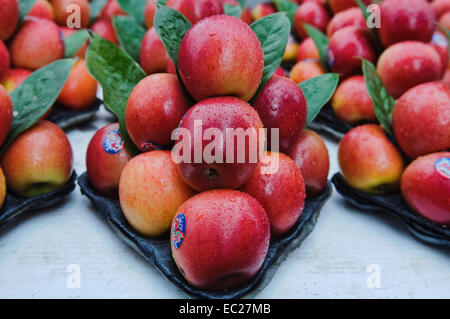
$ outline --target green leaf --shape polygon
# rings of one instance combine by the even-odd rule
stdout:
[[[161,5],[166,5],[167,1],[168,0],[158,0],[158,2],[157,3]]]
[[[321,62],[325,70],[329,70],[328,59],[328,53],[329,41],[326,35],[323,33],[318,29],[313,26],[308,24],[304,24],[305,29],[308,35],[313,41],[318,50]]]
[[[383,52],[383,48],[377,34],[375,30],[375,28],[370,28],[368,27],[370,35],[375,45],[378,52],[379,53]],[[355,0],[355,1],[359,7],[362,12],[364,18],[366,22],[366,26],[371,14],[367,9],[367,6],[360,0]]]
[[[237,0],[237,1],[241,7],[242,9],[246,9],[247,7],[247,0]]]
[[[92,33],[89,47],[86,54],[86,59],[87,67],[92,76],[98,81],[103,90],[103,95],[105,106],[117,116],[120,126],[121,133],[130,154],[137,154],[138,150],[131,140],[126,129],[125,116],[126,107],[129,96],[134,88],[146,75],[137,63],[123,50],[111,42]]]
[[[106,5],[107,4],[107,0],[92,0],[90,3],[90,20],[92,24],[98,17]]]
[[[391,125],[392,121],[392,116],[395,106],[395,100],[387,91],[381,79],[376,72],[375,66],[370,62],[364,59],[363,58],[362,68],[367,89],[373,103],[374,110],[377,117],[380,123],[388,133],[392,136],[392,129]]]
[[[19,23],[23,22],[22,21],[32,8],[34,5],[36,1],[37,0],[21,0],[18,2],[19,10]]]
[[[154,19],[154,26],[157,33],[164,45],[171,59],[174,63],[176,68],[178,68],[178,50],[185,35],[192,25],[181,13],[167,6],[162,6],[158,4]]]
[[[145,25],[145,15],[144,17],[145,8],[147,4],[147,0],[118,0],[118,2],[121,8],[127,13],[135,18],[141,25]]]
[[[135,61],[139,62],[140,54],[140,49],[142,40],[146,33],[146,29],[139,24],[133,17],[125,16],[114,16],[113,19],[113,25],[116,31],[118,38],[119,42],[126,52],[135,59]]]
[[[294,17],[296,12],[298,8],[298,4],[295,3],[291,1],[285,0],[274,0],[276,7],[279,12],[285,12],[290,22],[292,28],[294,25]]]
[[[250,26],[257,36],[261,44],[264,55],[264,67],[262,79],[256,95],[264,86],[280,65],[284,56],[285,49],[288,42],[290,31],[290,22],[284,13],[275,13],[258,20]]]
[[[240,18],[242,14],[242,8],[238,5],[225,4],[223,5],[224,9],[224,12],[226,15],[233,16],[240,19]]]
[[[307,106],[308,110],[307,119],[305,127],[308,127],[318,114],[322,108],[326,105],[333,95],[338,85],[339,79],[339,75],[334,73],[329,73],[309,79],[299,84],[299,85],[303,92],[307,101]]]
[[[71,69],[74,63],[74,59],[63,59],[52,63],[30,74],[25,81],[14,90],[10,94],[13,105],[14,112],[14,116],[9,135],[0,152],[2,154],[6,149],[14,140],[17,136],[34,125],[50,108],[54,104],[67,80]]]
[[[77,52],[87,41],[89,37],[89,32],[85,29],[76,32],[64,39],[65,49],[65,57],[68,58],[73,57]]]

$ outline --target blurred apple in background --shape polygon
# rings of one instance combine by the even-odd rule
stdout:
[[[10,69],[6,76],[5,76],[1,85],[3,85],[6,90],[10,93],[26,79],[32,72],[32,71],[25,69],[15,68],[17,69]]]
[[[16,28],[19,18],[19,8],[17,0],[0,0],[0,40],[7,40],[13,33]]]
[[[10,57],[9,52],[7,48],[4,44],[0,39],[0,81],[3,81],[4,79],[7,75],[9,71],[10,67]]]
[[[0,211],[2,207],[3,206],[6,195],[6,182],[5,177],[1,168],[0,166]]]
[[[9,133],[10,128],[12,123],[13,115],[13,105],[10,97],[8,93],[4,87],[0,84],[0,148],[6,139]]]

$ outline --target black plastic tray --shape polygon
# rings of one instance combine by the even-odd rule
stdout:
[[[338,173],[333,176],[332,181],[337,191],[352,205],[363,210],[376,211],[384,211],[400,219],[411,234],[417,238],[427,243],[440,246],[445,246],[450,247],[450,227],[439,225],[423,217],[412,210],[402,197],[401,193],[388,195],[375,195],[362,192],[353,188],[347,184],[341,175]]]
[[[100,105],[104,103],[97,97],[93,104],[88,108],[84,110],[79,111],[73,110],[68,109],[58,105],[54,105],[50,114],[47,120],[48,120],[54,123],[64,130],[70,128],[74,126],[91,120],[99,109]]]
[[[125,219],[118,200],[103,197],[96,194],[89,181],[86,172],[77,179],[82,193],[89,198],[99,213],[104,217],[120,238],[142,255],[146,260],[157,267],[167,279],[173,283],[186,294],[196,298],[206,298],[210,299],[223,298],[239,298],[264,288],[269,282],[281,260],[282,255],[298,247],[301,243],[312,231],[316,223],[321,208],[330,196],[332,191],[331,182],[327,183],[326,187],[318,197],[306,201],[304,210],[295,226],[288,232],[281,237],[271,241],[267,257],[259,273],[243,286],[237,289],[215,292],[208,292],[191,287],[180,274],[172,257],[169,237],[156,239],[141,236],[134,231]]]
[[[0,230],[11,224],[18,218],[27,214],[35,210],[47,208],[55,205],[61,202],[75,189],[77,176],[74,171],[69,181],[63,188],[49,193],[29,198],[20,197],[10,192],[7,192],[4,204],[0,212]]]
[[[311,129],[323,131],[329,134],[339,141],[343,136],[349,131],[355,127],[350,124],[345,122],[338,119],[335,115],[331,107],[326,105],[319,113],[315,119],[310,125]]]

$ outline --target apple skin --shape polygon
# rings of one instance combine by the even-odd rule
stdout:
[[[436,223],[443,225],[450,225],[450,152],[442,152],[438,153],[434,153],[419,157],[410,164],[406,169],[401,180],[401,191],[406,202],[418,213],[424,217]]]
[[[437,17],[438,18],[439,18],[444,14],[449,11],[450,11],[450,0],[436,0],[432,1],[431,5]]]
[[[357,6],[356,2],[353,0],[329,0],[328,3],[331,10],[336,14],[343,11],[353,7]],[[371,3],[371,0],[363,0],[362,2],[368,5]]]
[[[65,49],[62,34],[59,28],[54,22],[43,19],[31,17],[26,19],[12,40],[10,50],[13,64],[17,67],[35,70],[40,68],[63,57]]]
[[[373,103],[368,92],[364,78],[362,75],[355,75],[343,81],[338,87],[332,99],[332,107],[336,116],[341,120],[354,125],[363,122],[377,122],[377,118],[374,110]]]
[[[0,166],[0,209],[1,209],[4,203],[6,195],[6,182],[5,177],[3,173],[3,171]]]
[[[309,59],[307,60],[300,61],[296,64],[295,64],[290,73],[289,78],[293,81],[298,84],[302,82],[311,78],[325,74],[326,72],[322,65],[319,61]]]
[[[7,48],[4,44],[0,39],[0,81],[3,81],[7,75],[9,71],[10,67],[10,56],[9,52]]]
[[[55,16],[55,20],[57,24],[63,26],[67,26],[67,19],[74,13],[73,10],[69,9],[69,6],[74,5],[78,5],[80,12],[80,28],[87,28],[90,23],[90,6],[88,0],[51,0],[51,4],[54,10]]]
[[[384,84],[387,90],[394,98],[398,98],[404,93],[410,89],[422,83],[436,81],[440,79],[442,70],[441,61],[441,57],[431,45],[416,41],[407,41],[394,44],[385,50],[379,58],[377,66],[377,72]]]
[[[411,158],[430,153],[446,150],[450,148],[450,86],[440,82],[431,82],[422,84],[411,89],[404,94],[397,102],[393,113],[392,122],[393,130],[397,141],[401,149]]]
[[[69,76],[57,100],[58,103],[69,109],[76,110],[83,110],[90,107],[95,100],[98,87],[97,82],[89,73],[86,66],[86,61],[83,59],[78,59],[70,71]]]
[[[116,33],[116,32],[111,22],[112,21],[105,18],[102,18],[97,20],[92,24],[91,29],[94,32],[98,35],[105,39],[106,39],[115,44],[118,44],[118,39]]]
[[[145,23],[148,29],[150,29],[152,28],[154,24],[153,19],[154,21],[154,16],[156,12],[156,7],[152,0],[147,0],[147,4],[145,8],[144,15],[145,19]]]
[[[176,75],[172,74],[161,73],[148,76],[139,82],[130,95],[126,108],[125,119],[128,132],[135,145],[143,152],[170,145],[172,141],[171,139],[172,131],[178,127],[180,121],[191,105],[184,93]]]
[[[344,27],[349,26],[354,26],[363,29],[367,29],[367,25],[361,11],[358,7],[354,7],[347,9],[336,14],[330,21],[327,27],[326,32],[329,38],[338,30]]]
[[[127,15],[127,13],[122,10],[117,0],[108,0],[108,1],[101,13],[100,12],[99,18],[106,18],[110,20],[115,16],[122,15]]]
[[[232,95],[247,101],[251,99],[256,92],[261,80],[264,66],[264,61],[262,47],[256,35],[248,25],[235,17],[223,15],[218,15],[203,19],[188,31],[182,41],[178,55],[178,70],[186,88],[193,97],[198,101],[211,97]]]
[[[309,59],[316,60],[320,60],[319,52],[318,51],[313,40],[312,39],[308,37],[300,43],[297,53],[297,62],[298,62]]]
[[[123,169],[131,158],[131,156],[128,152],[121,137],[118,123],[111,123],[98,130],[90,141],[86,155],[86,164],[88,177],[93,187],[99,194],[113,198],[118,196],[119,180]]]
[[[448,29],[450,29],[450,11],[448,11],[441,16],[439,20],[439,24],[443,26]]]
[[[441,33],[437,31],[433,34],[432,42],[431,40],[430,44],[437,52],[440,56],[441,60],[441,76],[443,76],[449,64],[449,52],[448,41],[446,37]]]
[[[323,32],[325,32],[328,23],[330,19],[330,17],[325,7],[314,1],[307,1],[300,5],[297,10],[294,16],[294,28],[297,34],[300,38],[304,38],[308,37],[308,36],[304,27],[304,23],[309,24],[317,28]]]
[[[404,41],[413,40],[424,42],[429,42],[436,28],[436,16],[430,4],[425,0],[384,0],[380,5],[380,28],[377,29],[379,38],[383,46],[387,47],[396,43]]]
[[[17,68],[15,69],[10,69],[8,73],[1,84],[6,90],[10,93],[18,86],[32,73],[30,70]]]
[[[182,159],[177,157],[178,164],[177,164],[180,175],[191,187],[199,191],[223,188],[236,189],[245,183],[251,176],[254,172],[258,164],[260,152],[259,145],[263,145],[258,132],[263,129],[263,125],[257,112],[247,103],[239,99],[232,97],[219,97],[217,98],[211,98],[200,102],[195,105],[187,112],[178,128],[187,130],[190,134],[191,141],[189,151],[191,157],[190,164]],[[223,156],[222,163],[213,162],[209,163],[203,157],[200,163],[195,163],[195,134],[194,127],[197,120],[202,121],[202,129],[204,133],[209,129],[215,129],[219,130],[224,138],[222,142],[215,148],[223,150]],[[238,143],[234,141],[234,150],[233,163],[227,163],[227,146],[230,150],[230,145],[226,145],[226,129],[255,129],[257,134],[257,158],[252,160],[250,152],[250,143],[247,137],[244,150],[238,148]],[[201,150],[203,155],[206,146],[212,142],[204,137]],[[179,143],[189,136],[179,136],[175,146]],[[243,163],[238,163],[240,151],[244,156],[245,154]],[[181,155],[174,150],[176,156]]]
[[[365,124],[357,127],[349,131],[339,143],[338,152],[338,160],[342,175],[346,182],[352,187],[367,193],[378,194],[393,193],[399,191],[401,176],[404,170],[404,162],[401,154],[386,136],[385,132],[382,127],[374,124]]]
[[[200,289],[216,291],[230,289],[242,285],[258,273],[266,257],[270,240],[270,226],[268,218],[261,204],[248,194],[232,190],[212,190],[197,195],[188,200],[179,208],[172,224],[172,238],[171,243],[172,255],[181,273],[190,285]],[[174,243],[179,244],[176,237],[177,219],[184,214],[185,224],[184,238],[177,249]]]
[[[252,17],[254,21],[256,21],[266,16],[276,13],[277,10],[276,9],[274,5],[270,3],[259,3],[255,5],[252,11]]]
[[[131,159],[124,168],[120,177],[119,190],[120,205],[127,220],[132,227],[142,235],[152,237],[156,237],[160,236],[169,229],[173,218],[179,207],[187,200],[195,194],[195,191],[186,185],[180,177],[177,172],[176,166],[171,159],[170,151],[159,151],[159,150],[141,154]]]
[[[0,40],[7,40],[13,33],[18,23],[19,17],[19,9],[17,0],[0,0]]]
[[[271,128],[279,128],[279,149],[282,153],[288,151],[293,144],[300,135],[304,128],[307,116],[307,101],[300,87],[294,82],[287,78],[273,75],[260,92],[253,103],[253,106],[258,113],[267,131],[268,147],[270,149],[272,144],[271,137]]]
[[[7,149],[2,158],[1,163],[9,189],[18,195],[24,197],[32,197],[54,191],[65,185],[69,180],[73,171],[73,158],[71,145],[65,133],[56,125],[45,120],[41,120],[31,128],[19,135]]]
[[[220,15],[224,13],[223,5],[222,4],[222,0],[167,0],[166,5],[178,11],[184,15],[193,25],[202,19],[207,17],[216,15]]]
[[[268,152],[262,157],[257,169],[250,179],[239,189],[253,197],[264,207],[269,219],[272,237],[276,237],[285,233],[293,227],[303,211],[306,196],[305,189],[305,184],[300,170],[292,159],[283,153]],[[277,169],[271,174],[266,172],[276,165]]]
[[[45,0],[36,0],[35,4],[33,6],[27,15],[45,19],[53,21],[55,20],[55,14],[52,6],[49,1]]]
[[[142,67],[147,74],[166,72],[170,58],[164,45],[158,36],[155,29],[151,27],[146,33],[142,40],[141,44],[140,53],[140,63]]]
[[[0,148],[6,139],[9,133],[13,118],[13,105],[10,97],[6,89],[0,84]]]
[[[333,35],[330,40],[328,54],[330,67],[333,72],[341,74],[341,78],[344,79],[350,76],[361,72],[361,57],[373,63],[376,61],[376,54],[368,32],[369,31],[352,26],[348,26],[338,30]]]
[[[278,67],[274,73],[274,75],[276,75],[286,77],[286,73],[284,69],[280,66],[281,67]]]
[[[299,138],[288,153],[289,157],[293,159],[295,163],[301,172],[305,183],[306,193],[308,197],[314,197],[320,194],[327,182],[330,167],[328,150],[322,138],[318,134],[311,130],[305,129]]]

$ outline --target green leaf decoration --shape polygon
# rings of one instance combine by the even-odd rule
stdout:
[[[157,3],[161,5],[166,5],[167,1],[168,0],[158,0],[158,2]]]
[[[74,59],[63,59],[52,63],[34,72],[21,84],[14,90],[10,94],[13,105],[14,115],[12,124],[9,135],[0,152],[1,155],[13,141],[16,137],[39,121],[55,102],[68,78],[71,69],[74,63]]]
[[[36,0],[20,0],[19,2],[18,0],[19,12],[19,23],[17,24],[20,24],[35,4]]]
[[[127,13],[135,18],[141,25],[145,25],[145,15],[144,17],[145,8],[147,4],[147,0],[118,0],[119,6]]]
[[[290,22],[292,28],[294,25],[294,17],[296,12],[298,8],[298,4],[295,3],[291,1],[285,0],[274,0],[274,3],[276,7],[279,12],[285,12]]]
[[[378,53],[381,53],[383,50],[383,48],[377,34],[375,30],[375,28],[369,28],[370,35]],[[367,10],[367,6],[360,0],[355,0],[355,1],[359,7],[362,12],[362,13],[367,25],[367,21],[368,21],[371,15],[371,13]]]
[[[299,84],[299,85],[303,92],[307,101],[307,106],[308,110],[307,119],[305,127],[308,127],[315,118],[319,113],[322,108],[327,104],[332,97],[338,85],[339,79],[339,75],[334,73],[329,73],[309,79]]]
[[[233,16],[240,19],[240,18],[242,14],[242,9],[240,5],[223,4],[224,10],[224,12],[226,15]]]
[[[116,31],[118,38],[120,44],[124,49],[135,61],[139,62],[140,54],[140,49],[142,40],[146,33],[146,29],[139,24],[133,17],[127,16],[114,16],[113,19],[113,25]]]
[[[174,63],[176,68],[178,68],[178,54],[179,48],[184,37],[187,32],[192,26],[190,22],[179,12],[169,7],[157,4],[157,9],[154,18],[154,26],[157,33],[164,45],[171,59]]]
[[[103,89],[103,95],[105,106],[117,116],[120,126],[121,133],[128,151],[134,155],[140,153],[131,140],[126,129],[125,116],[126,107],[129,96],[134,88],[146,75],[139,65],[123,50],[111,42],[92,33],[89,47],[86,54],[87,67],[91,75],[96,79]]]
[[[308,24],[304,25],[306,31],[308,35],[313,41],[318,50],[321,62],[321,63],[325,69],[325,70],[329,70],[328,59],[328,54],[329,40],[325,34],[320,31],[320,30],[313,26]]]
[[[90,20],[92,24],[99,16],[102,11],[105,7],[107,3],[108,0],[92,0],[90,3]]]
[[[393,136],[391,122],[392,124],[392,116],[395,106],[396,102],[394,98],[388,93],[381,79],[376,72],[375,66],[370,62],[364,59],[363,58],[362,68],[367,89],[373,103],[374,110],[377,117],[380,123],[384,128],[386,132]]]
[[[251,25],[252,30],[255,32],[261,44],[264,55],[264,68],[261,82],[257,92],[255,95],[256,96],[281,64],[289,37],[290,31],[290,22],[284,13],[275,13],[258,20]]]
[[[247,7],[247,0],[237,0],[237,1],[241,7],[242,9],[246,9]]]
[[[76,32],[64,39],[65,49],[65,56],[66,58],[70,58],[74,56],[81,47],[87,42],[89,38],[89,34],[87,30],[83,29]]]

